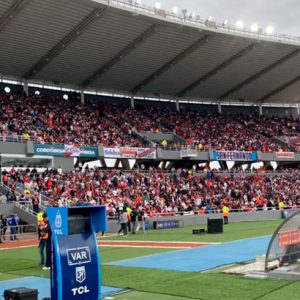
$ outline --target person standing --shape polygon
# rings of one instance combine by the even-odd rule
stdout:
[[[120,234],[122,230],[123,231],[123,235],[124,237],[127,236],[127,230],[128,224],[127,226],[128,220],[128,214],[126,209],[125,207],[120,215],[120,220],[121,228],[118,233]]]
[[[39,241],[40,239],[40,230],[41,232],[40,227],[42,225],[44,225],[43,219],[44,211],[42,210],[40,210],[37,215],[37,225],[38,231],[37,229],[38,237]]]
[[[0,215],[0,243],[3,243],[3,237],[2,239],[3,233],[3,228],[2,215]]]
[[[51,231],[49,222],[47,214],[43,213],[43,224],[39,226],[40,234],[40,241],[39,245],[40,261],[41,265],[43,265],[43,270],[48,270],[50,269],[51,259]],[[46,254],[45,256],[45,252],[46,250]]]
[[[128,231],[130,234],[131,230],[131,213],[132,209],[128,206],[123,206],[126,207],[127,215],[127,221]]]
[[[38,214],[39,210],[39,197],[37,193],[36,192],[32,198],[33,211],[37,214]]]
[[[7,215],[2,215],[2,227],[3,225],[2,232],[2,241],[5,241],[6,239],[6,234],[8,223],[6,216]]]
[[[225,204],[224,203],[222,210],[224,222],[224,224],[228,224],[229,211],[229,207]]]
[[[16,237],[17,231],[17,225],[15,215],[11,214],[8,219],[8,225],[10,229],[10,240],[17,240],[17,235]]]
[[[45,265],[45,258],[46,240],[46,234],[44,230],[45,226],[43,219],[43,216],[42,219],[38,221],[38,233],[39,245],[38,245],[40,257],[40,265],[44,267]]]
[[[130,214],[131,230],[132,234],[135,234],[136,232],[137,224],[138,214],[136,210],[136,208],[133,208]]]
[[[144,208],[140,208],[138,212],[138,224],[136,230],[137,233],[141,228],[144,234],[146,233],[145,228],[145,217]]]

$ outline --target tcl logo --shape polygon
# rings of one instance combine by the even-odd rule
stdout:
[[[74,296],[79,295],[85,294],[90,292],[88,288],[86,287],[88,286],[82,286],[75,288],[71,289]]]

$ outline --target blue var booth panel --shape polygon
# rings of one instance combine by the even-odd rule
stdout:
[[[96,232],[106,230],[106,210],[105,206],[80,206],[78,207],[67,207],[51,208],[47,209],[49,219],[52,233],[52,253],[51,276],[51,300],[58,300],[73,299],[80,300],[99,300],[101,297],[101,277],[100,260],[96,236]]]

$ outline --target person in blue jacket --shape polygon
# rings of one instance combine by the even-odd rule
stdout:
[[[10,229],[10,239],[13,240],[17,240],[17,227],[19,223],[19,217],[15,214],[11,214],[8,219],[8,221],[7,219],[8,225]]]

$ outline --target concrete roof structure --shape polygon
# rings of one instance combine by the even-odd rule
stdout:
[[[116,0],[112,1],[96,0],[0,0],[0,74],[33,82],[44,82],[75,87],[79,90],[113,91],[143,97],[159,97],[171,99],[192,99],[198,101],[205,99],[213,102],[232,101],[244,101],[257,104],[264,103],[287,103],[294,104],[300,102],[300,39],[287,36],[268,35],[260,30],[256,33],[243,31],[207,20],[202,20],[194,16],[176,15],[160,9],[152,9],[128,0]]]

